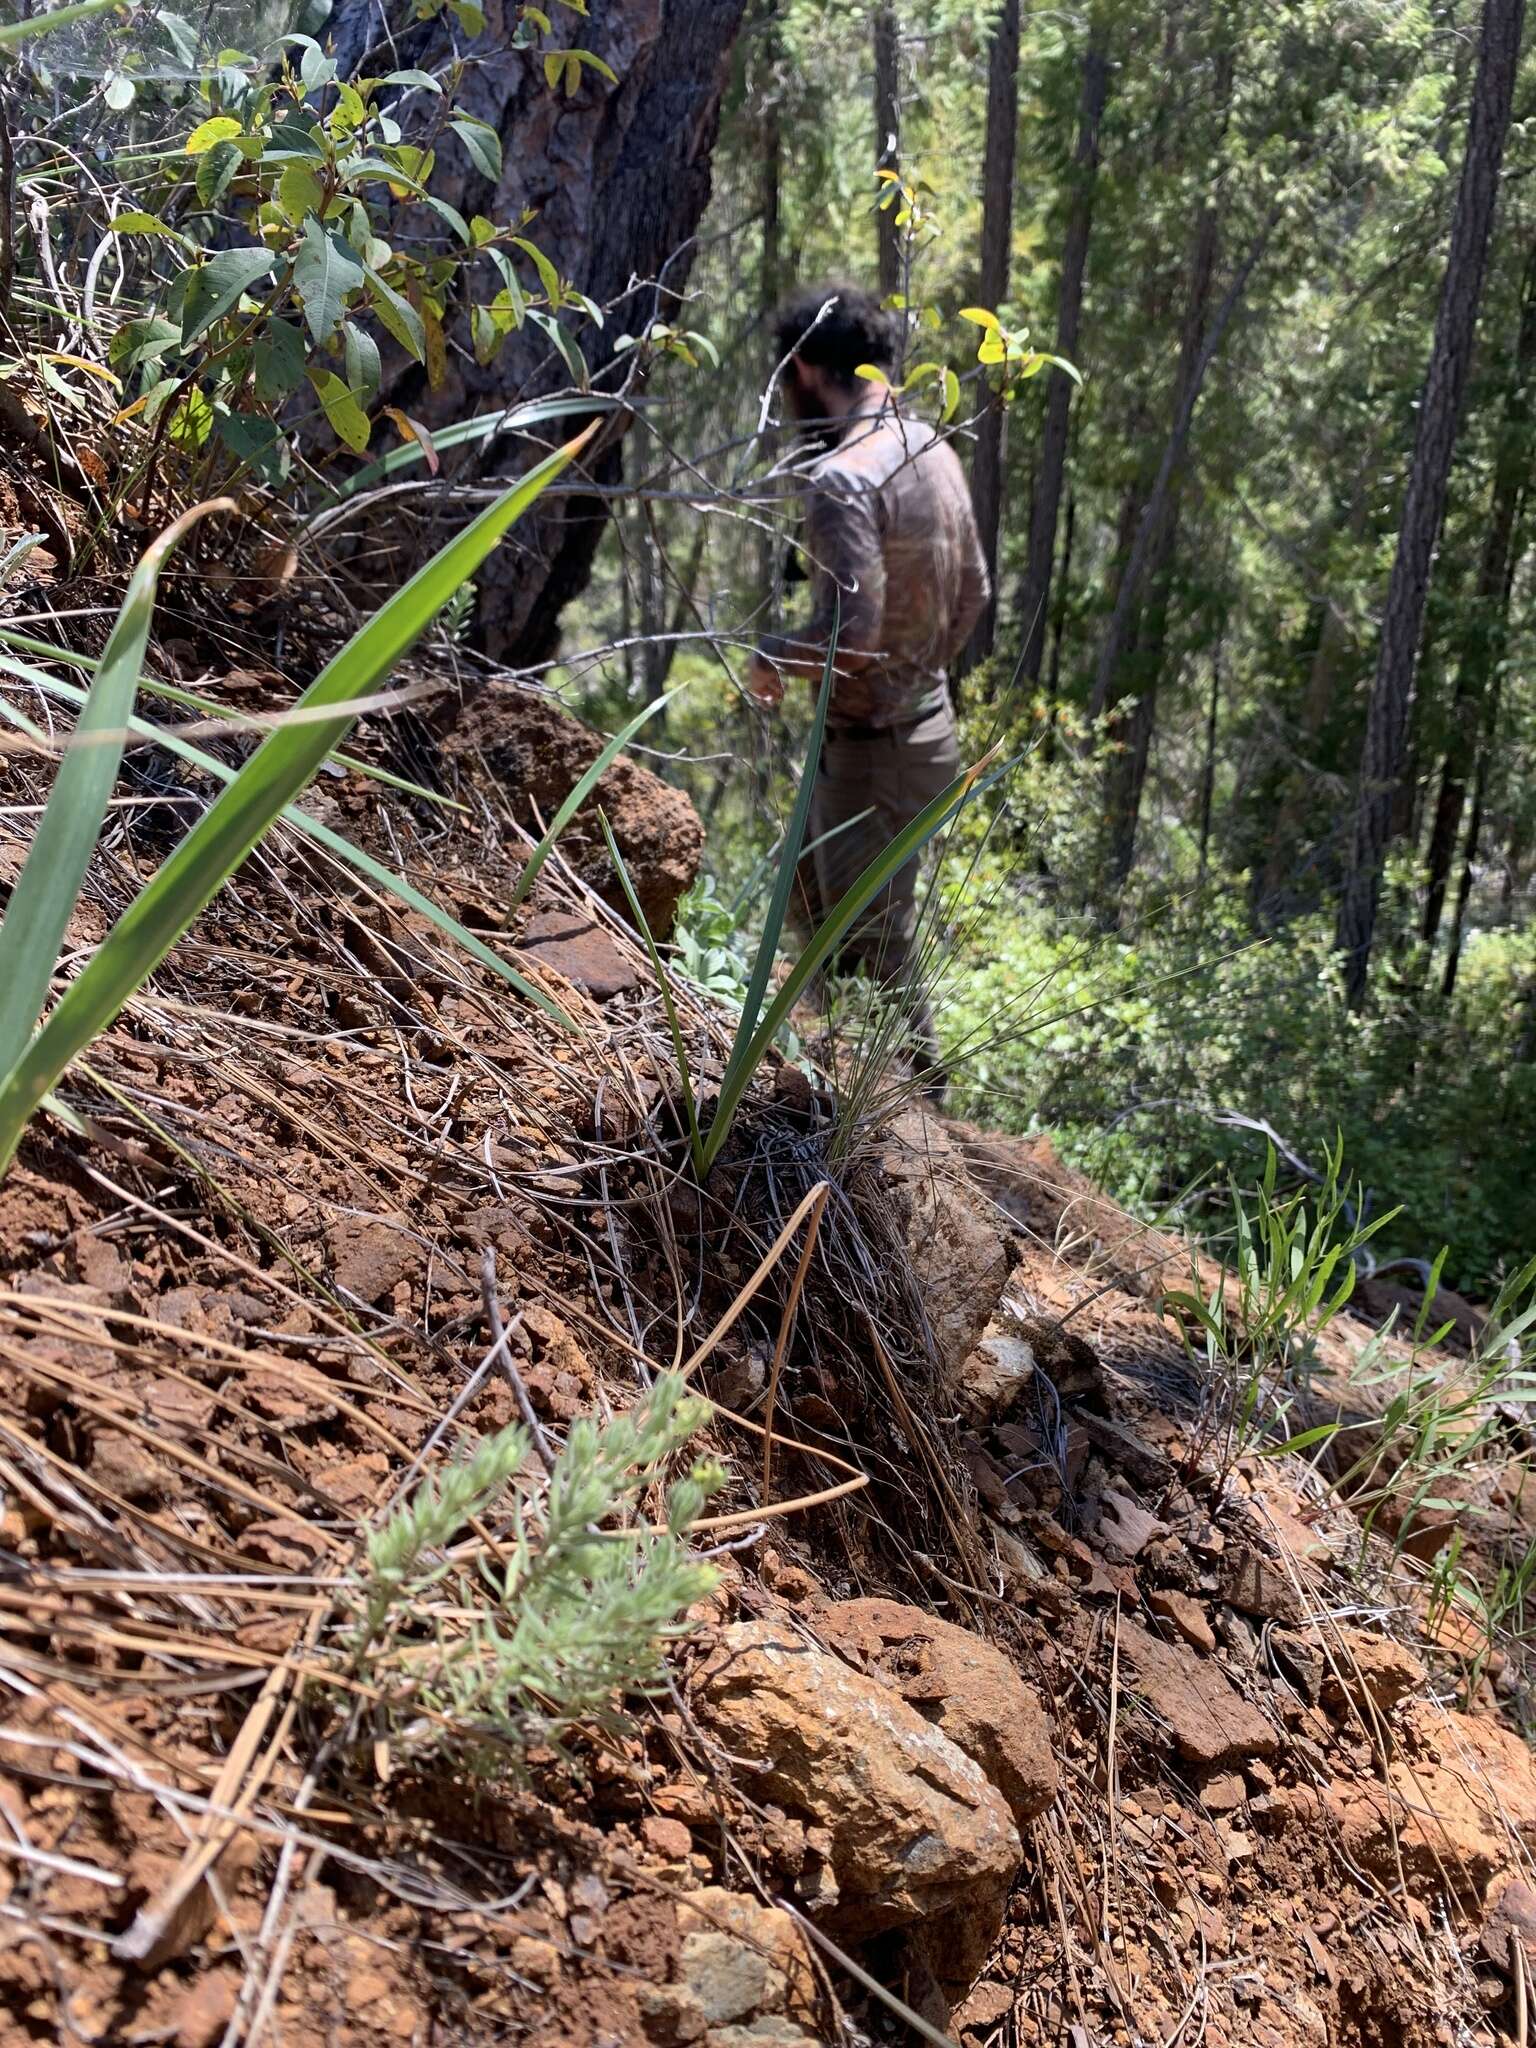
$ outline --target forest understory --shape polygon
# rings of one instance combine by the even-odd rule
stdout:
[[[1536,777],[1532,776],[1533,95],[1522,0],[1107,0],[1033,11],[1016,0],[487,0],[283,0],[203,10],[0,0],[0,2048],[915,2048],[1529,2048],[1536,1991],[1536,1257]],[[799,887],[817,830],[843,612],[775,704],[759,672],[831,573],[811,546],[817,418],[788,404],[774,321],[788,287],[850,271],[889,354],[844,380],[876,412],[919,420],[971,498],[978,614],[944,662],[962,766],[825,902]],[[918,873],[907,983],[845,973],[847,936],[899,873]]]
[[[577,1024],[574,1036],[512,1014],[496,980],[285,834],[271,841],[78,1075],[79,1133],[41,1122],[3,1188],[3,1472],[5,2041],[638,2043],[726,2048],[883,2040],[1446,2043],[1520,2038],[1536,1909],[1530,1671],[1434,1574],[1451,1536],[1492,1565],[1530,1545],[1526,1430],[1512,1410],[1430,1504],[1361,1356],[1400,1365],[1413,1347],[1342,1314],[1320,1335],[1293,1430],[1342,1415],[1326,1465],[1242,1437],[1164,1299],[1175,1283],[1222,1287],[1209,1256],[1118,1211],[1040,1142],[1001,1138],[905,1107],[834,1157],[825,1103],[785,1064],[700,1192],[680,1168],[668,1042],[647,954],[593,886],[615,890],[591,811],[606,808],[657,920],[688,882],[702,842],[683,798],[634,764],[615,764],[507,927],[522,846],[598,746],[549,701],[506,686],[452,766],[453,820],[351,774],[306,803],[434,886],[470,930],[495,936]],[[706,1437],[730,1476],[694,1535],[719,1570],[651,1703],[520,1754],[493,1735],[424,1743],[348,1654],[370,1528],[421,1467],[528,1414],[557,1443],[580,1414],[620,1412],[673,1363],[715,1404]],[[151,848],[158,791],[99,861],[68,943],[91,945]],[[701,1076],[723,1046],[720,1012],[679,985]],[[1332,1483],[1369,1443],[1387,1477],[1349,1503]],[[1443,1389],[1473,1373],[1463,1344],[1421,1367]],[[808,1193],[833,1190],[803,1266]]]

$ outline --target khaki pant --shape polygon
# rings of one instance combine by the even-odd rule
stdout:
[[[872,860],[961,772],[952,709],[947,703],[919,723],[898,731],[842,736],[828,729],[815,786],[808,837],[817,843],[808,866],[814,863],[818,915],[826,915]],[[912,957],[917,918],[915,894],[919,863],[916,856],[899,870],[848,934],[833,965],[836,972],[862,971],[898,991],[916,965]],[[931,1066],[938,1055],[930,1011],[921,989],[910,988],[910,1025]]]

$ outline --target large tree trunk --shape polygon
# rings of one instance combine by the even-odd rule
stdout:
[[[499,131],[504,166],[494,182],[481,173],[453,134],[439,138],[432,190],[463,213],[516,224],[530,213],[528,231],[561,274],[607,310],[605,325],[584,325],[576,335],[597,384],[613,385],[616,339],[676,313],[691,265],[693,237],[710,194],[710,164],[729,59],[746,0],[604,0],[581,25],[580,41],[614,69],[617,86],[587,67],[574,97],[548,87],[539,50],[511,47],[519,13],[513,0],[488,0],[485,32],[469,45],[457,105]],[[480,628],[486,650],[511,666],[535,666],[555,655],[561,607],[584,588],[607,515],[603,497],[576,495],[547,499],[479,572]],[[465,418],[570,384],[570,373],[532,322],[510,336],[494,363],[477,365],[454,322],[444,382],[429,392],[424,371],[408,363],[391,377],[391,399],[430,424]],[[338,0],[329,25],[343,76],[436,64],[451,52],[447,16],[409,26],[387,41],[376,0]],[[455,484],[504,474],[521,467],[521,445],[485,443],[452,464]],[[588,471],[600,486],[618,482],[622,414],[604,428],[604,450]],[[417,208],[406,231],[441,232],[436,219]],[[457,517],[452,491],[443,496],[444,517]],[[475,283],[489,293],[488,266],[481,265]]]
[[[1038,683],[1044,649],[1057,528],[1067,456],[1072,382],[1060,371],[1048,371],[1045,413],[1030,513],[1026,565],[1019,606],[1025,636],[1019,673],[1032,686]],[[1063,246],[1055,352],[1075,363],[1078,351],[1083,292],[1099,151],[1099,137],[1109,81],[1109,61],[1101,24],[1094,18],[1085,52],[1070,202]]]
[[[881,0],[875,7],[872,25],[874,68],[874,111],[877,170],[899,171],[900,98],[899,85],[899,26],[895,9]],[[899,205],[892,199],[877,209],[878,277],[881,295],[887,297],[901,291],[903,268],[903,234],[897,224]]]
[[[1020,0],[1003,0],[990,48],[982,195],[979,304],[994,311],[1008,297],[1018,108]],[[965,653],[966,666],[985,659],[992,649],[997,615],[998,543],[1002,503],[1004,408],[1000,397],[992,396],[977,423],[972,469],[972,493],[978,528],[992,581],[992,593]]]
[[[1529,468],[1531,450],[1529,381],[1536,361],[1536,245],[1531,244],[1522,277],[1519,327],[1495,459],[1489,519],[1479,566],[1477,591],[1459,664],[1448,735],[1426,861],[1427,885],[1422,934],[1426,945],[1433,947],[1438,934],[1474,756],[1483,695],[1504,657],[1514,565],[1514,535]]]
[[[1366,991],[1395,793],[1407,758],[1410,711],[1431,567],[1443,522],[1449,475],[1469,371],[1520,48],[1525,0],[1485,0],[1467,143],[1429,366],[1418,414],[1414,453],[1386,605],[1361,760],[1350,869],[1341,897],[1336,932],[1350,1004],[1359,1007]]]

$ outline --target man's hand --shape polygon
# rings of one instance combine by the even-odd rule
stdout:
[[[784,693],[783,679],[777,667],[760,654],[754,654],[749,665],[747,684],[748,692],[756,703],[765,708],[775,708],[782,700]]]

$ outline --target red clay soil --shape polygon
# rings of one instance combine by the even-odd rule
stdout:
[[[975,2043],[1492,2044],[1515,2034],[1536,1785],[1519,1661],[1424,1642],[1422,1575],[1391,1560],[1297,1463],[1248,1456],[1219,1470],[1199,1422],[1201,1389],[1149,1277],[1189,1254],[1153,1239],[1058,1166],[1047,1148],[960,1134],[976,1172],[974,1228],[993,1320],[942,1393],[814,1353],[804,1330],[835,1322],[836,1273],[812,1305],[776,1390],[778,1428],[866,1467],[874,1483],[829,1506],[770,1517],[721,1557],[722,1586],[675,1660],[675,1691],[576,1747],[574,1766],[534,1754],[520,1771],[398,1760],[381,1739],[337,1751],[332,1688],[347,1585],[369,1519],[471,1383],[493,1340],[483,1299],[486,1253],[533,1407],[553,1432],[688,1352],[747,1280],[763,1240],[713,1239],[701,1291],[698,1234],[706,1228],[657,1163],[670,1144],[667,1043],[644,956],[555,865],[510,931],[516,855],[470,829],[423,825],[351,781],[327,794],[348,829],[389,842],[425,887],[522,962],[575,1020],[568,1034],[311,855],[273,850],[253,863],[71,1084],[87,1138],[44,1120],[0,1191],[0,2042],[702,2044],[707,2048],[916,2039],[836,1949],[931,2024]],[[898,1847],[818,1765],[792,1663],[775,1756],[741,1754],[711,1676],[747,1628],[814,1649],[882,1740],[923,1750],[1011,1874],[927,1913]],[[777,1323],[767,1292],[702,1376],[725,1403],[761,1409]],[[451,1442],[514,1419],[506,1376],[490,1371],[455,1418]],[[713,1426],[735,1475],[726,1508],[754,1507],[758,1440],[723,1418]],[[108,850],[94,905],[119,902],[152,855],[127,836]],[[783,1452],[774,1485],[780,1502],[834,1483],[825,1458]],[[1481,1504],[1516,1524],[1522,1445]],[[1332,1369],[1365,1344],[1364,1325],[1333,1337]]]

